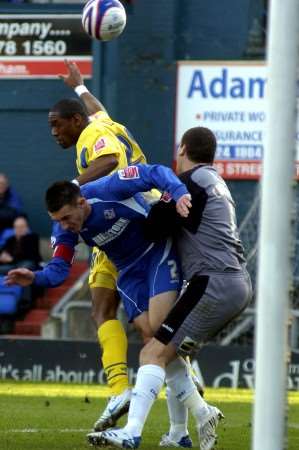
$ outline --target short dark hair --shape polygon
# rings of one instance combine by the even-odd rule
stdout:
[[[23,213],[19,213],[15,216],[14,221],[17,219],[20,219],[21,218],[27,221],[27,223],[29,223],[29,219],[27,214],[22,212]]]
[[[63,99],[58,102],[51,108],[50,112],[54,112],[59,113],[60,117],[68,119],[72,117],[76,114],[79,114],[86,119],[88,119],[88,113],[86,108],[79,100],[75,99]]]
[[[69,181],[58,181],[53,184],[47,189],[45,197],[46,205],[49,212],[53,213],[59,211],[63,206],[68,205],[75,205],[76,201],[80,196],[80,191],[79,187],[75,184]]]
[[[215,155],[217,145],[215,136],[211,130],[207,128],[198,126],[190,129],[185,132],[180,143],[185,146],[187,156],[192,162],[213,163]]]

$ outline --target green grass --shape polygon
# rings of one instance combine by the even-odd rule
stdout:
[[[90,449],[85,439],[85,435],[106,404],[107,389],[93,385],[70,385],[39,383],[6,382],[0,382],[0,450],[86,450]],[[219,442],[216,450],[250,450],[251,434],[252,392],[248,390],[207,389],[206,396],[208,401],[220,407],[226,416],[225,422],[218,427]],[[160,436],[168,429],[167,409],[163,394],[153,408],[145,428],[141,449],[150,449],[157,448]],[[299,393],[291,393],[289,397],[289,426],[288,430],[289,450],[299,450]],[[194,424],[190,423],[190,430],[195,442]]]

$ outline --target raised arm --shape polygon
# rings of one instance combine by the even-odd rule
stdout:
[[[84,84],[84,81],[77,64],[66,59],[65,60],[65,64],[68,72],[66,75],[60,74],[58,75],[60,79],[62,79],[66,85],[75,90],[75,91],[85,105],[89,115],[95,114],[100,111],[106,112],[105,108],[102,104],[96,97],[91,94]]]

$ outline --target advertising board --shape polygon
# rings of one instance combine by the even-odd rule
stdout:
[[[91,51],[91,41],[82,28],[80,14],[4,14],[0,16],[0,79],[31,78],[57,78],[57,74],[65,72],[64,59],[67,58],[77,63],[83,76],[91,77],[92,62]]]
[[[177,78],[174,161],[181,137],[186,130],[195,126],[201,126],[209,128],[213,131],[217,139],[216,165],[219,172],[225,179],[259,179],[261,173],[266,131],[266,105],[265,96],[267,85],[267,68],[264,62],[242,61],[227,62],[215,61],[180,61],[177,68]],[[298,132],[297,134],[297,162],[298,160]]]

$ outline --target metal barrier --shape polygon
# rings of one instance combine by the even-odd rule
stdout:
[[[82,289],[88,278],[89,272],[89,267],[79,278],[69,290],[63,295],[59,301],[53,308],[50,313],[49,319],[43,327],[42,333],[44,337],[49,337],[45,331],[46,327],[49,326],[50,321],[58,321],[60,328],[60,332],[55,334],[54,338],[62,338],[67,337],[68,333],[68,328],[67,324],[68,318],[68,313],[70,309],[75,306],[78,307],[79,305],[84,308],[90,308],[90,302],[81,300],[72,300],[79,292]]]
[[[256,308],[247,308],[243,313],[239,321],[234,328],[223,337],[219,342],[221,346],[231,345],[235,339],[238,339],[242,334],[247,332],[251,328],[255,328],[255,320]],[[289,326],[289,340],[291,351],[295,352],[299,352],[299,310],[295,309],[290,309],[290,314],[288,326]]]

